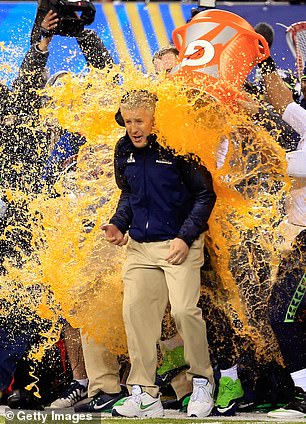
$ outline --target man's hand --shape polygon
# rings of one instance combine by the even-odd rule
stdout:
[[[43,20],[41,24],[41,28],[46,31],[48,32],[53,30],[57,27],[59,19],[57,16],[57,13],[52,11],[53,10],[49,10]]]
[[[59,19],[57,18],[57,14],[51,10],[46,14],[41,24],[41,30],[46,32],[45,34],[37,46],[39,50],[43,52],[47,52],[48,51],[48,47],[51,41],[53,36],[51,32],[51,31],[57,27]]]
[[[256,100],[248,93],[244,93],[245,97],[245,99],[240,99],[239,97],[236,101],[238,107],[240,111],[244,111],[247,115],[252,116],[258,113],[258,112],[260,108],[260,103]]]
[[[189,251],[189,247],[188,246],[183,240],[179,238],[176,238],[170,241],[170,248],[169,255],[165,260],[170,263],[175,265],[179,265],[183,263],[186,259],[188,255]]]
[[[107,224],[102,226],[101,225],[101,229],[105,231],[106,239],[109,242],[115,245],[122,246],[126,244],[128,240],[128,236],[127,235],[123,236],[122,232],[113,224]]]

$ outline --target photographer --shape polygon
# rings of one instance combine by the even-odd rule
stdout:
[[[41,21],[41,28],[39,37],[34,41],[23,61],[17,78],[14,82],[11,90],[5,86],[1,86],[1,90],[4,95],[0,104],[1,120],[0,140],[2,151],[0,172],[2,193],[7,189],[12,190],[16,195],[9,203],[5,197],[1,208],[4,212],[0,219],[0,231],[7,236],[1,240],[1,274],[7,273],[3,264],[4,259],[9,257],[18,266],[22,266],[25,257],[31,253],[31,236],[27,213],[27,202],[41,187],[41,176],[50,148],[54,143],[54,135],[59,133],[52,131],[44,131],[40,130],[39,111],[45,99],[38,94],[37,90],[43,88],[47,82],[46,65],[49,53],[48,48],[53,36],[53,31],[57,28],[59,21],[57,14],[49,9]],[[11,310],[7,317],[0,322],[0,391],[5,390],[9,385],[18,361],[33,342],[33,336],[36,332],[26,324],[25,311],[19,311],[23,318],[22,331],[16,330],[10,323],[15,322],[14,306],[8,304],[5,308]],[[101,69],[113,63],[110,55],[94,31],[82,30],[77,40],[85,56],[88,63]],[[33,404],[30,398],[27,402],[18,395],[18,388],[12,387],[15,389],[9,398],[14,407],[37,407],[37,402]],[[25,194],[19,196],[20,191]],[[37,328],[41,326],[38,321]]]
[[[0,231],[6,237],[1,237],[0,246],[1,253],[0,264],[0,272],[3,276],[7,272],[3,264],[5,258],[9,258],[19,267],[22,262],[22,255],[30,252],[31,237],[27,223],[26,196],[32,193],[36,185],[45,154],[40,154],[40,146],[46,146],[46,137],[38,128],[37,109],[40,104],[40,98],[36,93],[38,89],[43,87],[46,81],[45,67],[48,59],[48,49],[52,36],[46,36],[30,48],[25,57],[19,71],[19,75],[14,82],[11,89],[3,85],[1,87],[1,102],[0,106],[1,116],[0,142],[2,151],[0,172],[1,184],[1,191],[12,190],[16,194],[9,202],[5,197],[2,201],[3,205],[0,220]],[[17,363],[37,337],[40,324],[27,322],[25,310],[18,310],[15,304],[4,301],[3,305],[8,315],[0,320],[0,391],[5,390],[11,382]],[[58,20],[52,11],[46,15],[46,24],[53,28]],[[20,191],[24,193],[24,197],[16,195]],[[30,407],[37,406],[37,402],[33,402]],[[12,292],[14,287],[12,282]]]

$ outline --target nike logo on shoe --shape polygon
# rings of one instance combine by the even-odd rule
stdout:
[[[232,416],[236,415],[236,413],[238,406],[237,402],[233,402],[233,400],[227,407],[223,407],[219,406],[214,407],[212,413],[213,416]]]
[[[143,410],[144,410],[153,405],[157,403],[158,402],[158,398],[157,400],[153,402],[148,404],[143,404],[141,401],[140,405],[140,409]]]
[[[111,408],[112,407],[114,403],[114,399],[112,399],[100,405],[98,404],[94,404],[93,406],[94,410],[97,410],[98,411],[108,406],[108,404]]]
[[[217,407],[217,409],[220,413],[224,413],[231,410],[235,407],[236,407],[236,404],[233,403],[227,407],[221,408],[223,407]]]

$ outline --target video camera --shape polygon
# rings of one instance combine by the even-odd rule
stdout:
[[[84,29],[84,26],[89,25],[94,21],[95,17],[96,9],[91,0],[40,0],[38,3],[38,8],[34,26],[35,29],[32,32],[31,43],[37,41],[37,33],[40,28],[42,21],[49,10],[52,10],[57,13],[59,20],[57,28],[49,34],[56,34],[64,36],[71,36],[75,37],[80,35]]]

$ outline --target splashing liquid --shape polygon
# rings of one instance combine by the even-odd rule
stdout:
[[[258,301],[264,302],[270,285],[259,280],[263,278],[253,273],[252,287],[266,284],[262,299],[254,299],[242,285],[247,277],[241,273],[241,255],[245,258],[245,269],[253,270],[256,253],[248,247],[253,244],[255,250],[266,252],[257,257],[258,264],[254,267],[259,271],[269,260],[269,267],[277,266],[280,238],[275,229],[281,219],[283,201],[290,186],[286,173],[285,153],[265,130],[253,124],[246,116],[235,114],[206,94],[203,89],[190,89],[182,79],[155,81],[144,76],[136,69],[128,67],[123,74],[116,68],[106,75],[94,70],[80,81],[75,77],[67,77],[67,82],[63,87],[52,94],[54,101],[53,109],[44,111],[58,119],[60,125],[72,131],[79,131],[88,141],[86,145],[95,144],[100,137],[112,151],[117,138],[114,133],[116,129],[113,117],[118,107],[122,94],[131,89],[146,89],[156,92],[158,99],[155,115],[155,129],[161,141],[179,154],[196,154],[213,175],[214,186],[218,199],[210,220],[210,229],[208,238],[216,269],[225,290],[230,292],[229,308],[235,310],[242,324],[238,327],[249,328],[250,310],[258,310]],[[217,167],[220,144],[225,137],[228,141],[228,151],[223,166]],[[258,328],[262,327],[256,314],[251,321]],[[119,78],[124,82],[120,85],[114,85],[113,81]],[[116,200],[112,199],[109,204],[116,204]],[[264,336],[266,331],[271,332],[261,328]],[[263,327],[268,327],[265,319]],[[115,185],[111,189],[116,192]]]
[[[268,324],[264,306],[271,289],[270,268],[277,267],[281,242],[281,238],[277,228],[284,215],[282,210],[284,201],[290,188],[290,182],[286,175],[285,153],[267,132],[243,114],[236,114],[210,96],[201,88],[192,89],[183,79],[153,79],[143,75],[138,69],[128,66],[123,70],[115,65],[108,73],[93,69],[82,77],[66,74],[60,86],[49,88],[48,94],[53,100],[41,113],[43,127],[47,120],[72,132],[79,132],[87,141],[80,150],[76,170],[61,175],[55,186],[58,196],[53,197],[46,191],[27,199],[23,193],[11,192],[11,196],[20,196],[28,205],[27,224],[31,233],[31,253],[23,256],[23,266],[16,267],[12,260],[6,262],[7,273],[1,280],[3,298],[11,296],[10,288],[13,282],[18,286],[18,302],[22,309],[24,304],[37,315],[54,323],[62,316],[75,328],[81,327],[115,353],[127,352],[121,311],[122,295],[121,269],[125,256],[125,249],[112,246],[105,241],[100,226],[108,221],[114,212],[119,196],[113,174],[113,151],[118,138],[124,134],[113,119],[122,95],[128,90],[143,89],[155,92],[158,98],[155,115],[154,131],[158,134],[160,142],[182,155],[196,155],[212,174],[217,201],[210,219],[206,241],[221,288],[217,293],[207,287],[202,288],[229,317],[235,332],[247,334],[254,340],[260,352],[267,355],[277,355],[277,349],[271,342],[272,332]],[[43,334],[46,347],[58,337],[60,329],[53,323],[49,332]],[[228,142],[228,152],[221,167],[216,165],[223,140]],[[32,353],[38,360],[41,355],[40,351]]]

